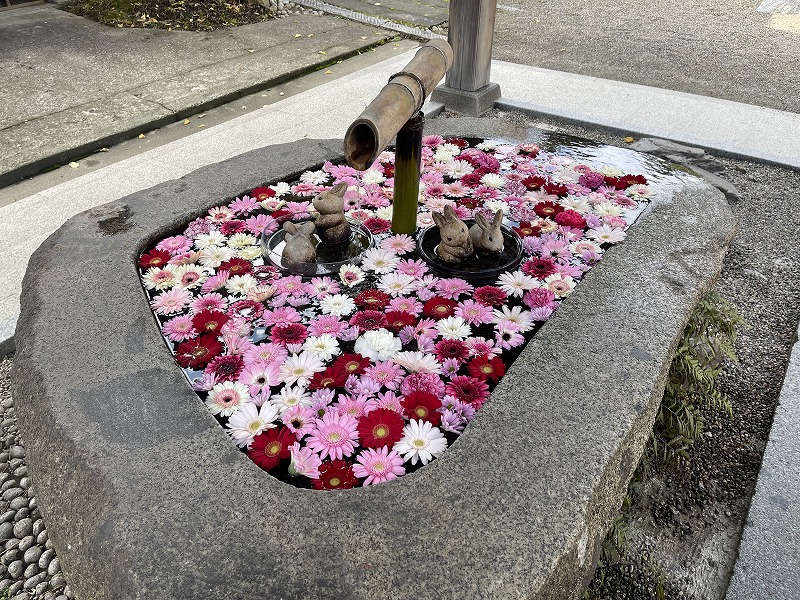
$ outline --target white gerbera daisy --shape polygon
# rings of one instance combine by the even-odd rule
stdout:
[[[573,254],[579,257],[583,252],[588,251],[598,254],[602,254],[602,247],[596,242],[585,239],[580,239],[569,244],[570,249]]]
[[[413,373],[425,373],[442,374],[442,367],[434,355],[416,351],[405,351],[399,352],[392,358],[393,362]]]
[[[321,170],[315,171],[306,171],[299,177],[302,182],[314,185],[322,185],[328,180],[329,176],[325,171]]]
[[[380,184],[384,182],[386,178],[381,172],[375,169],[369,169],[363,173],[361,177],[362,181],[365,185],[369,185]]]
[[[476,148],[485,152],[493,152],[497,147],[497,142],[489,140],[484,141],[477,144]]]
[[[390,331],[380,327],[380,329],[367,331],[355,341],[355,352],[356,352],[374,361],[383,361],[391,359],[394,355],[398,353],[402,346],[401,340],[393,335]]]
[[[481,179],[481,183],[486,186],[492,188],[497,189],[501,189],[505,186],[506,182],[505,178],[495,173],[486,173]]]
[[[499,323],[505,321],[509,321],[518,325],[521,333],[527,332],[532,328],[534,320],[532,318],[530,311],[524,310],[519,305],[512,308],[504,305],[499,309],[494,309],[493,314],[493,323]]]
[[[244,233],[236,233],[229,238],[227,245],[233,248],[240,248],[257,245],[258,241],[256,237],[250,234]]]
[[[200,250],[224,245],[226,241],[226,237],[222,233],[217,230],[213,230],[206,234],[200,234],[194,239],[194,247]]]
[[[279,379],[288,385],[297,384],[303,388],[307,387],[311,378],[317,373],[325,370],[325,366],[318,356],[312,352],[303,351],[303,352],[289,356],[281,366],[279,372]]]
[[[467,325],[463,318],[456,316],[452,316],[439,320],[436,325],[437,330],[444,339],[464,339],[470,336],[471,331],[469,325]]]
[[[208,271],[203,267],[193,264],[175,266],[173,271],[177,280],[177,285],[187,289],[191,289],[200,286],[208,277]]]
[[[225,286],[226,290],[231,294],[246,295],[248,291],[258,286],[258,280],[248,273],[231,277],[226,281]]]
[[[591,211],[591,205],[587,198],[582,196],[568,196],[561,200],[560,204],[566,208],[581,213],[587,213]]]
[[[517,270],[513,272],[505,272],[498,278],[497,285],[510,296],[522,297],[526,291],[533,289],[538,286],[537,280]]]
[[[226,431],[233,439],[237,446],[242,447],[249,446],[255,436],[267,429],[276,427],[275,421],[278,417],[278,410],[272,402],[267,401],[259,408],[251,402],[244,403],[237,412],[231,416],[226,425]]]
[[[388,273],[393,271],[400,259],[396,254],[389,250],[381,248],[372,248],[364,252],[362,259],[362,267],[368,271],[374,271],[377,273]]]
[[[341,294],[332,294],[320,300],[320,308],[324,314],[330,314],[338,316],[346,316],[352,313],[356,307],[355,302],[348,296]]]
[[[233,249],[225,247],[215,247],[217,246],[204,249],[200,251],[199,261],[203,266],[212,268],[219,267],[224,262],[229,260],[235,256],[236,254]]]
[[[237,250],[237,256],[245,260],[252,261],[262,256],[262,249],[258,246],[247,246]]]
[[[446,168],[445,173],[453,179],[461,179],[463,176],[473,172],[474,168],[469,162],[462,160],[453,160],[445,164]]]
[[[329,360],[334,356],[338,356],[340,352],[338,341],[331,335],[326,333],[318,336],[311,336],[307,338],[303,345],[303,349],[318,356],[321,360],[325,361]]]
[[[243,383],[227,381],[225,382],[216,384],[209,392],[209,394],[205,402],[212,414],[224,416],[230,416],[240,409],[243,404],[250,401],[250,397],[248,389]]]
[[[498,210],[502,210],[504,215],[509,214],[510,210],[510,206],[504,201],[498,199],[494,199],[486,202],[484,206],[490,210],[494,213]]]
[[[364,273],[358,266],[347,264],[341,267],[339,273],[341,281],[347,286],[351,287],[356,285],[364,280]]]
[[[441,455],[447,449],[447,441],[439,427],[434,427],[430,422],[419,420],[412,420],[404,427],[402,439],[394,445],[393,450],[402,455],[405,461],[410,461],[414,466],[418,461],[425,465],[435,458]]]
[[[300,405],[305,406],[312,406],[313,402],[309,393],[307,393],[304,387],[285,385],[278,394],[271,396],[270,400],[273,402],[280,415],[283,415],[289,408]]]
[[[624,192],[629,196],[635,199],[647,198],[651,198],[654,194],[653,190],[651,190],[648,186],[640,184],[636,184],[630,187]]]
[[[621,169],[608,165],[603,165],[598,171],[604,175],[611,177],[618,177],[623,175],[625,173]]]
[[[435,152],[434,157],[437,162],[448,163],[453,160],[454,157],[460,153],[461,149],[457,146],[453,144],[446,143],[438,146]]]
[[[152,267],[143,275],[142,280],[147,289],[152,289],[163,290],[168,289],[179,283],[180,279],[171,264],[164,267]]]
[[[291,187],[288,183],[284,182],[280,182],[270,186],[270,190],[271,189],[275,191],[275,196],[278,197],[285,195],[291,191]]]
[[[402,273],[395,272],[383,275],[377,285],[378,289],[386,292],[394,297],[413,292],[416,286],[414,277],[410,275]]]
[[[618,216],[622,214],[622,208],[610,202],[605,201],[598,204],[594,207],[594,213],[601,217],[608,216]]]
[[[615,243],[625,240],[626,234],[624,230],[620,228],[616,228],[606,224],[605,224],[598,227],[590,229],[586,232],[586,236],[591,239],[595,240],[600,243]]]
[[[390,206],[382,207],[377,208],[375,212],[376,217],[381,219],[388,220],[392,220],[393,212],[393,207],[391,204]]]
[[[558,273],[554,273],[546,277],[544,281],[546,287],[558,298],[562,298],[570,294],[573,290],[576,284],[574,280],[571,276]]]

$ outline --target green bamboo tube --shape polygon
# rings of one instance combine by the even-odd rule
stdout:
[[[422,137],[424,125],[424,114],[420,111],[411,117],[397,133],[395,155],[394,190],[392,224],[393,233],[415,235],[417,227],[417,218],[421,163],[422,143]]]

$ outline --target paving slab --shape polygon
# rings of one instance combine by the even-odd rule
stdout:
[[[394,35],[388,31],[331,16],[299,15],[214,32],[186,32],[110,28],[49,6],[37,6],[12,10],[0,23],[0,68],[15,85],[0,86],[0,104],[6,108],[0,116],[0,187],[57,164],[258,89],[262,89],[352,55]]]
[[[447,21],[449,17],[449,0],[422,0],[418,1],[400,0],[383,0],[379,2],[375,2],[368,0],[331,0],[329,4],[361,13],[380,17],[420,27],[430,27],[441,24]]]
[[[727,593],[726,600],[749,600],[755,598],[768,598],[772,600],[795,600],[800,589],[800,479],[800,368],[800,344],[795,342],[778,402],[754,493],[739,548],[739,554]]]

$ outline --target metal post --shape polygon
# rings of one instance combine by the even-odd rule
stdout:
[[[395,153],[394,192],[393,204],[392,227],[393,233],[416,234],[421,162],[423,129],[424,125],[424,114],[420,111],[410,118],[397,133]]]
[[[497,4],[496,0],[450,0],[448,40],[454,52],[454,62],[446,77],[444,85],[437,88],[432,95],[432,100],[444,103],[447,107],[464,114],[477,116],[491,109],[500,95],[499,85],[490,82],[491,58],[493,34]]]

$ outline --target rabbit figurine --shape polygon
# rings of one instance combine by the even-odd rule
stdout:
[[[350,226],[344,215],[344,196],[348,186],[346,182],[340,182],[331,189],[322,192],[313,199],[313,206],[319,214],[316,219],[317,234],[322,242],[328,244],[340,244],[350,240]]]
[[[476,250],[483,250],[489,252],[498,252],[503,249],[504,239],[502,232],[500,228],[503,218],[503,211],[498,208],[490,224],[485,217],[479,213],[475,215],[476,222],[469,230],[470,237]]]
[[[440,242],[436,249],[436,253],[442,261],[450,263],[457,263],[473,253],[473,244],[465,223],[457,217],[452,207],[448,205],[444,209],[444,214],[433,212],[432,217],[440,232]]]
[[[288,221],[283,224],[285,245],[282,252],[282,258],[285,265],[289,267],[296,266],[303,263],[314,263],[316,259],[316,253],[315,244],[311,237],[315,232],[315,224],[309,221],[296,224]]]

